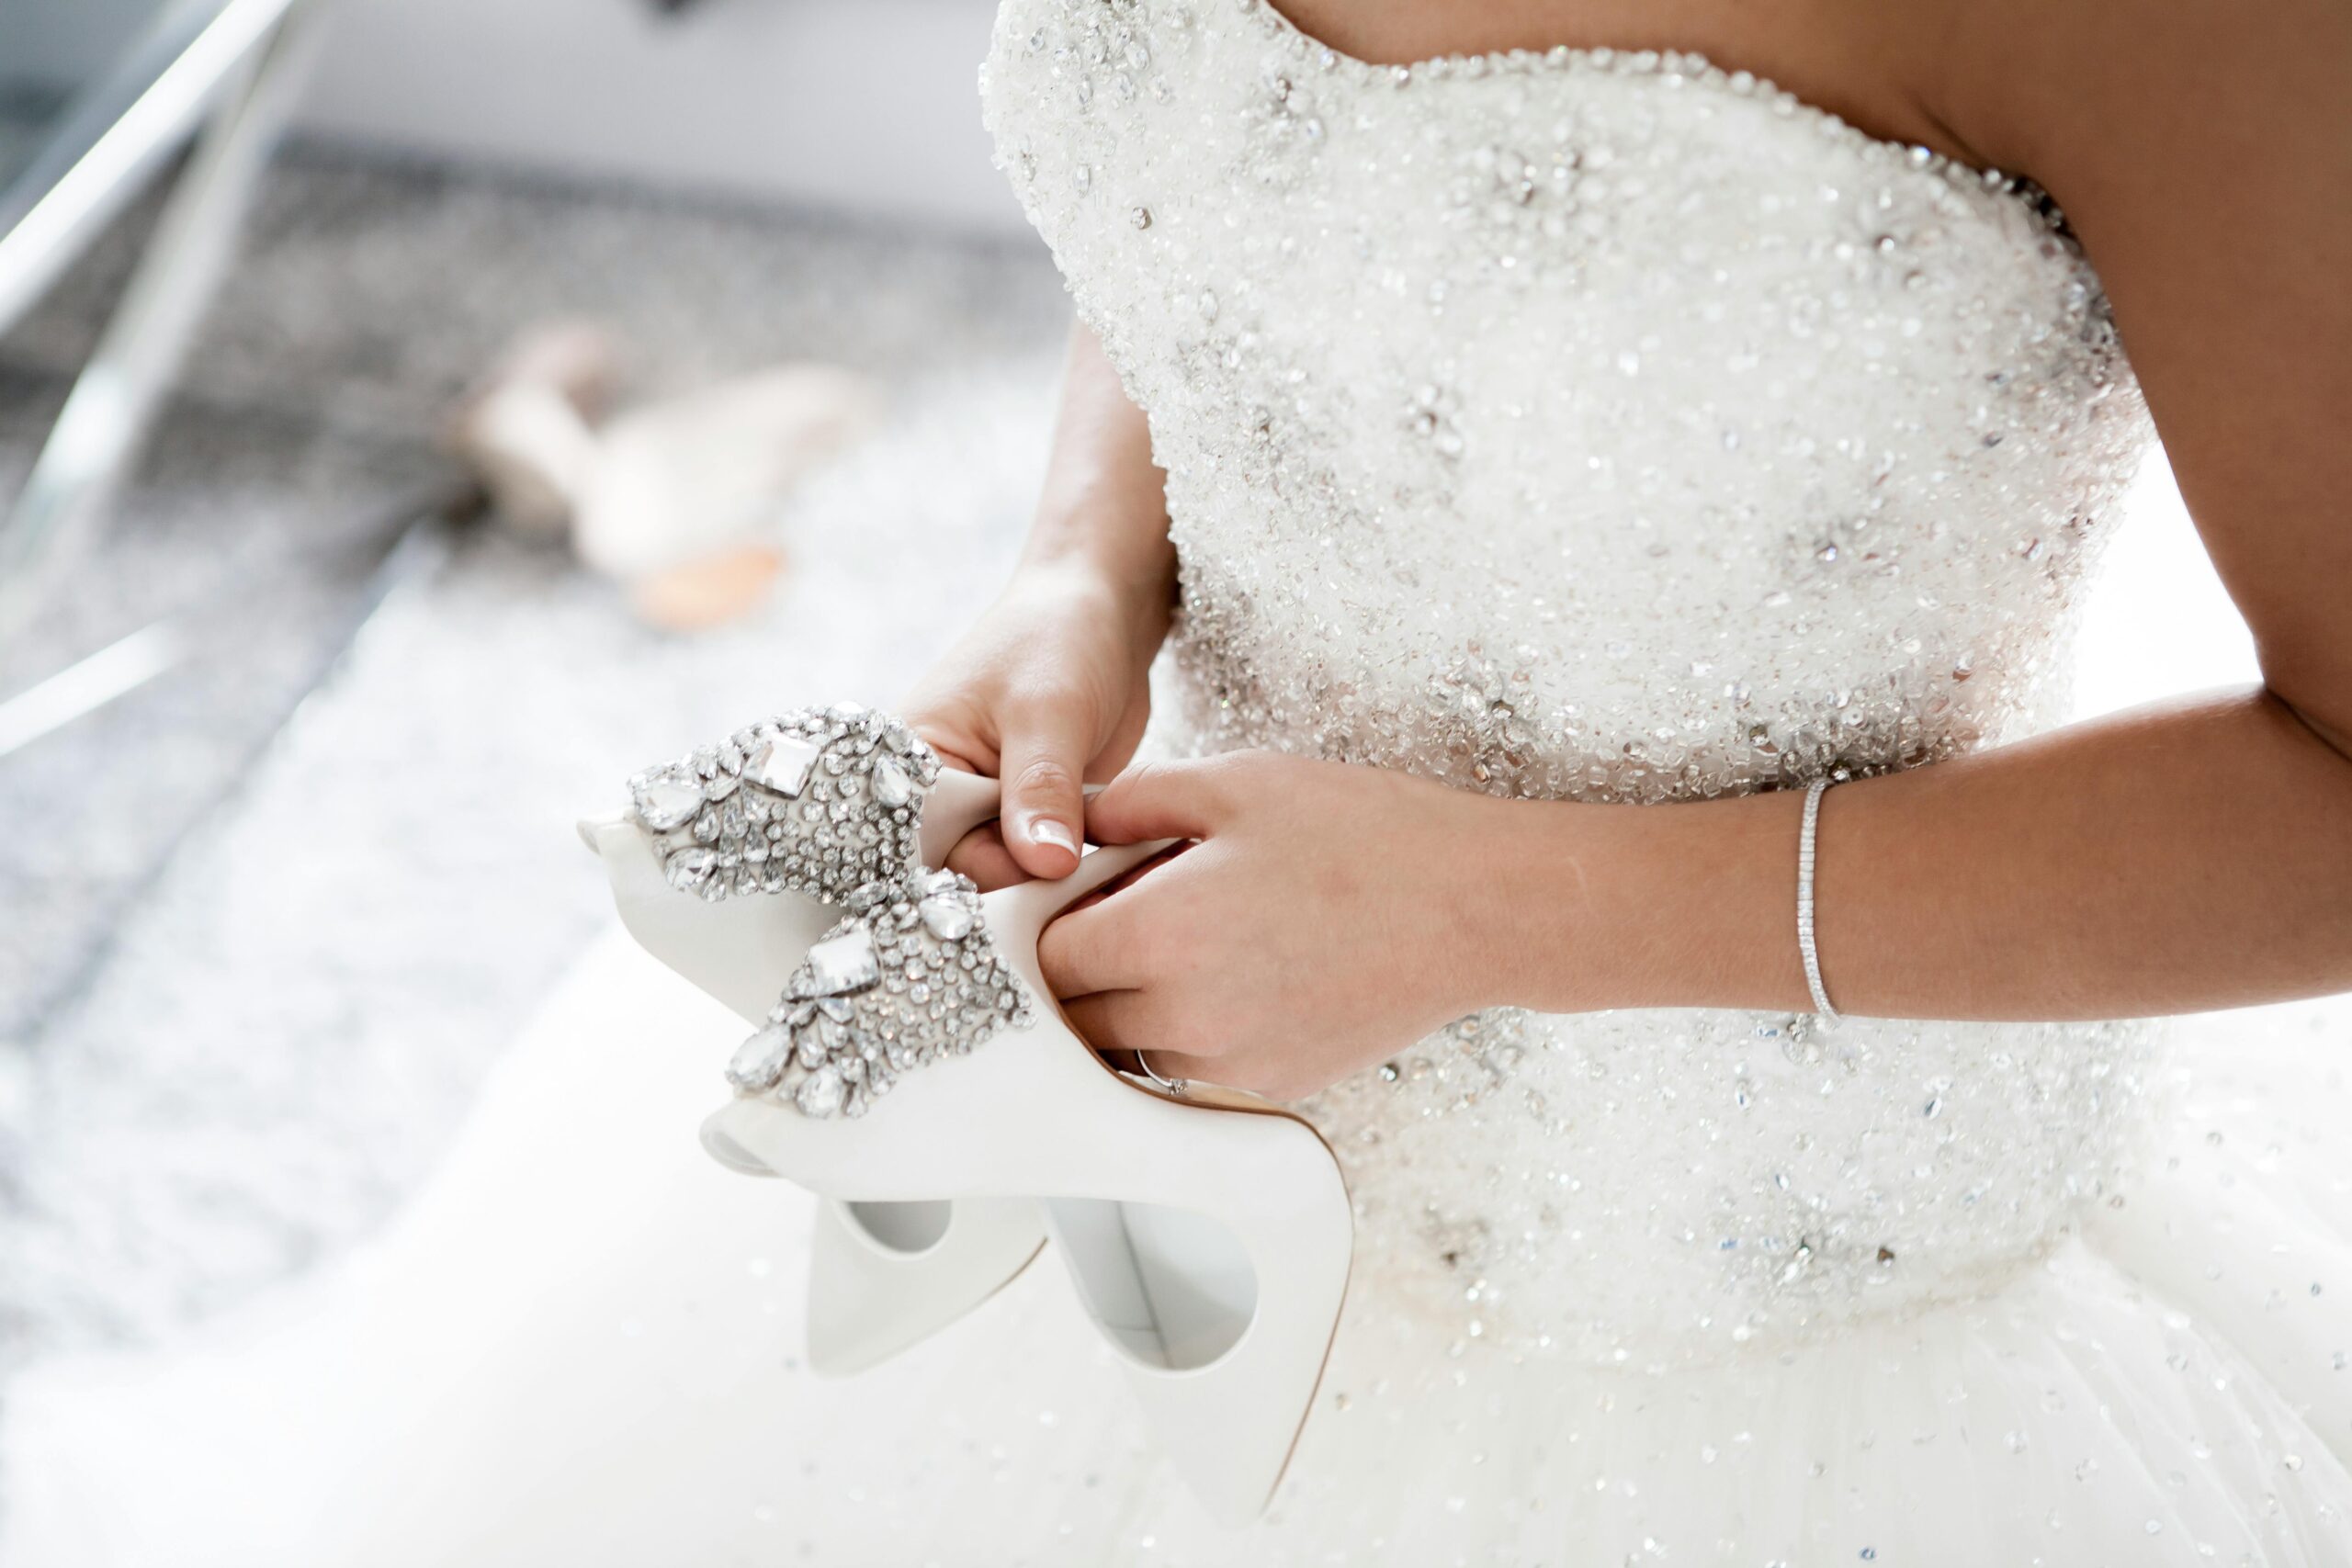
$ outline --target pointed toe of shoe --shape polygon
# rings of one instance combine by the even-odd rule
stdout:
[[[741,1108],[745,1102],[737,1100],[711,1113],[702,1123],[699,1135],[702,1146],[718,1164],[739,1174],[772,1178],[777,1172],[757,1155],[740,1134]]]
[[[575,829],[583,846],[592,853],[603,858],[605,852],[605,840],[614,831],[630,828],[629,819],[624,812],[611,811],[601,814],[583,817],[575,823]]]

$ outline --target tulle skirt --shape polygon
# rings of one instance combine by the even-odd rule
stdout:
[[[824,1382],[797,1363],[809,1200],[712,1165],[688,1133],[715,1100],[709,1070],[740,1027],[614,934],[590,953],[497,1072],[453,1155],[390,1232],[345,1265],[170,1348],[58,1359],[20,1378],[0,1419],[0,1561],[19,1568],[685,1564],[1411,1564],[2072,1565],[2352,1563],[2352,1159],[2341,1053],[2352,1016],[2340,1003],[2193,1020],[2177,1043],[2183,1109],[2143,1178],[1986,1294],[1800,1347],[1664,1374],[1509,1357],[1365,1298],[1351,1301],[1294,1464],[1266,1520],[1237,1532],[1211,1526],[1152,1454],[1110,1358],[1050,1259],[931,1343],[853,1381]]]

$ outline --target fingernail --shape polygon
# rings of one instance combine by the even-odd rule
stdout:
[[[1034,842],[1061,848],[1076,855],[1079,847],[1069,829],[1056,819],[1041,817],[1032,818],[1029,824],[1029,835]]]

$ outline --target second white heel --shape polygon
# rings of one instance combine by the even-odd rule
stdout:
[[[1008,887],[978,899],[988,943],[1029,989],[1029,1021],[906,1067],[862,1116],[808,1114],[788,1096],[743,1094],[705,1122],[705,1145],[729,1165],[762,1168],[845,1203],[1039,1195],[1086,1307],[1116,1351],[1163,1451],[1215,1517],[1238,1524],[1260,1515],[1281,1477],[1318,1383],[1344,1292],[1352,1246],[1347,1190],[1331,1152],[1304,1121],[1246,1097],[1175,1100],[1113,1072],[1069,1027],[1036,967],[1036,937],[1052,914],[1158,852],[1151,843],[1091,852],[1070,879]],[[877,976],[825,995],[889,1018],[890,980]],[[907,952],[930,973],[943,961],[937,945],[909,936]]]
[[[856,1209],[829,1200],[820,1207],[809,1262],[808,1356],[814,1370],[831,1375],[852,1374],[922,1341],[1001,1289],[1033,1259],[1046,1240],[1043,1218],[1035,1203],[1022,1199],[976,1199],[956,1204],[868,1205]],[[617,814],[580,823],[582,840],[599,856],[624,925],[650,954],[757,1028],[775,1006],[795,964],[835,918],[835,911],[817,898],[797,894],[714,901],[683,894],[669,882],[653,840],[629,816]],[[924,854],[941,854],[973,828],[995,816],[999,795],[995,781],[943,770],[927,804],[922,833]]]
[[[977,1199],[860,1205],[828,1198],[820,1203],[813,1236],[808,1299],[808,1359],[813,1371],[837,1378],[860,1372],[932,1337],[1010,1282],[1045,1245],[1037,1205],[1023,1199]]]

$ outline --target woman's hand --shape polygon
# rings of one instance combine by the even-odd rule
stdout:
[[[1164,838],[1196,840],[1110,894],[1052,922],[1039,947],[1044,976],[1083,1034],[1102,1051],[1148,1051],[1155,1070],[1295,1100],[1390,1056],[1443,1023],[1496,1001],[1499,870],[1511,851],[1514,805],[1397,773],[1258,751],[1140,767],[1119,776],[1088,806],[1089,835],[1106,844]]]
[[[1148,718],[1148,668],[1169,628],[1177,560],[1168,534],[1163,472],[1152,462],[1148,427],[1091,330],[1073,321],[1052,457],[1021,568],[997,601],[918,685],[901,712],[949,762],[1003,780],[1002,818],[956,845],[945,863],[988,889],[1033,877],[1059,878],[1075,868],[1083,834],[1082,780],[1110,777],[1132,757]]]
[[[1074,562],[1025,565],[994,604],[917,686],[904,711],[910,725],[952,764],[1004,780],[1003,818],[965,837],[945,862],[988,889],[1035,876],[1061,877],[1076,867],[1083,821],[1082,780],[1108,777],[1131,758],[1148,717],[1148,668],[1168,624],[1166,605],[1121,590],[1104,576]]]

